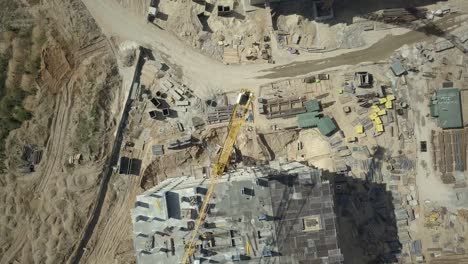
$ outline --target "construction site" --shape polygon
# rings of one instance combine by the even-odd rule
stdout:
[[[339,264],[343,258],[338,245],[331,187],[328,182],[322,183],[320,170],[310,168],[299,163],[287,163],[275,169],[268,167],[257,167],[235,171],[220,178],[210,203],[208,216],[199,231],[201,238],[201,249],[194,254],[200,262],[207,261],[225,262],[230,261],[258,261],[265,260],[284,263],[290,263],[315,259]],[[137,198],[136,206],[132,212],[132,218],[136,234],[134,239],[139,263],[176,262],[182,258],[189,235],[193,231],[198,213],[197,204],[207,195],[209,184],[205,178],[186,177],[170,178]]]
[[[194,263],[283,263],[287,264],[326,263],[418,263],[449,264],[468,263],[468,34],[468,0],[404,0],[192,0],[112,0],[28,1],[17,1],[2,14],[3,29],[0,41],[1,77],[0,112],[5,113],[0,149],[4,176],[0,181],[0,263]],[[32,58],[23,62],[25,53]]]

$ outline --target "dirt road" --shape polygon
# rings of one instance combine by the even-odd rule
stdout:
[[[118,5],[112,1],[106,0],[99,1],[87,0],[83,0],[92,15],[108,37],[113,36],[117,37],[122,40],[130,40],[154,49],[163,54],[174,64],[182,67],[184,80],[197,94],[202,96],[207,92],[212,92],[220,89],[230,91],[237,90],[241,87],[254,87],[267,81],[254,78],[260,75],[259,70],[268,68],[271,65],[233,65],[227,66],[218,61],[205,56],[188,46],[172,34],[146,22],[145,17],[139,17]]]
[[[424,33],[421,29],[421,31],[411,31],[405,34],[396,36],[389,35],[366,49],[347,53],[331,58],[290,63],[290,64],[280,66],[266,70],[270,73],[263,76],[260,78],[272,79],[296,76],[318,71],[325,69],[332,68],[344,65],[355,65],[363,62],[384,60],[390,57],[394,51],[398,49],[404,45],[408,45],[423,41],[433,41],[438,37],[436,36]],[[435,24],[443,30],[452,29],[452,30],[463,21],[456,20],[457,16],[450,16],[440,20]]]
[[[351,65],[367,61],[373,61],[385,59],[397,49],[406,44],[411,44],[419,41],[435,39],[434,37],[421,32],[412,31],[401,36],[388,36],[377,43],[366,49],[354,51],[350,50],[340,51],[345,53],[337,56],[335,52],[323,56],[336,56],[322,59],[296,62],[285,65],[276,66],[269,64],[237,65],[225,65],[220,62],[203,55],[193,48],[188,46],[172,34],[146,22],[145,17],[139,17],[135,14],[125,9],[112,0],[93,1],[89,0],[83,0],[90,12],[104,32],[109,37],[113,36],[123,40],[131,40],[154,49],[166,55],[174,65],[178,65],[182,68],[184,81],[200,96],[215,91],[232,91],[237,90],[241,87],[252,88],[275,79],[292,77],[343,65]],[[443,30],[458,24],[450,19],[445,19],[438,23]]]

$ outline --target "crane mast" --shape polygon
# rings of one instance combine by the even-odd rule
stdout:
[[[220,177],[223,173],[229,162],[230,156],[232,152],[239,133],[246,119],[253,96],[251,92],[246,90],[242,90],[238,97],[231,116],[228,127],[228,133],[222,147],[221,152],[216,162],[213,166],[212,172],[210,176],[210,183],[202,204],[201,208],[200,208],[198,217],[195,222],[194,229],[190,235],[189,241],[186,247],[184,255],[182,259],[182,264],[188,264],[196,249],[197,236],[200,228],[204,221],[207,215],[208,204],[213,195],[215,187]]]

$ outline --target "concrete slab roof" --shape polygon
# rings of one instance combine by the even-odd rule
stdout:
[[[276,263],[299,263],[299,256],[315,248],[318,254],[305,256],[319,261],[327,257],[330,263],[335,263],[334,258],[343,258],[336,244],[336,231],[334,226],[333,203],[329,183],[322,185],[320,177],[321,171],[296,162],[277,165],[277,167],[263,166],[233,171],[222,176],[215,188],[208,215],[200,232],[202,234],[213,233],[214,241],[197,239],[197,246],[203,246],[203,250],[197,249],[195,256],[199,260],[215,261],[221,263],[230,262],[233,258],[246,259],[257,262],[266,256]],[[204,197],[203,191],[210,181],[189,176],[168,179],[136,198],[142,204],[136,204],[132,212],[132,219],[134,226],[134,243],[138,263],[179,263],[183,255],[186,242],[191,232],[200,205]],[[285,201],[290,204],[286,211],[285,225],[292,224],[298,232],[291,233],[287,236],[281,235],[278,231],[280,207]],[[167,206],[168,219],[151,218],[153,212],[143,215],[148,209],[148,205],[143,203],[150,203],[151,211]],[[270,242],[283,240],[284,237],[291,239],[288,243],[294,242],[294,246],[280,253],[278,242]],[[295,213],[302,203],[306,208],[298,217]],[[194,209],[195,215],[182,213],[188,209]],[[304,222],[309,226],[304,234],[303,228]],[[282,195],[284,190],[289,191],[287,196]],[[311,236],[319,238],[315,242]],[[318,222],[318,226],[310,226]]]
[[[315,174],[300,174],[296,176],[291,176],[287,178],[278,178],[278,181],[271,181],[271,188],[274,217],[281,220],[275,221],[276,231],[276,235],[278,238],[278,249],[281,254],[280,263],[315,263],[313,259],[320,259],[324,261],[319,263],[341,263],[343,257],[338,247],[337,236],[335,222],[335,215],[333,209],[333,197],[329,182],[320,182],[321,173]]]

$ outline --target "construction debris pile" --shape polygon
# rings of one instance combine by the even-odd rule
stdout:
[[[184,3],[161,1],[157,3],[153,0],[148,8],[148,21],[162,28],[172,31],[181,38],[211,57],[221,60],[227,64],[267,62],[272,62],[271,57],[272,57],[270,40],[270,36],[268,32],[269,25],[268,21],[271,21],[270,14],[267,10],[257,8],[250,10],[247,2],[230,0],[216,1],[217,2],[201,0]]]
[[[125,144],[121,152],[121,158],[119,164],[119,174],[139,175],[152,162],[154,157],[160,157],[186,149],[190,151],[192,146],[199,144],[198,139],[191,136],[196,129],[204,127],[206,121],[205,112],[206,107],[199,98],[194,95],[192,91],[177,78],[172,69],[165,63],[163,59],[154,54],[148,53],[149,51],[143,50],[139,58],[136,76],[132,85],[129,99],[131,106],[129,113],[128,132],[125,136]]]

